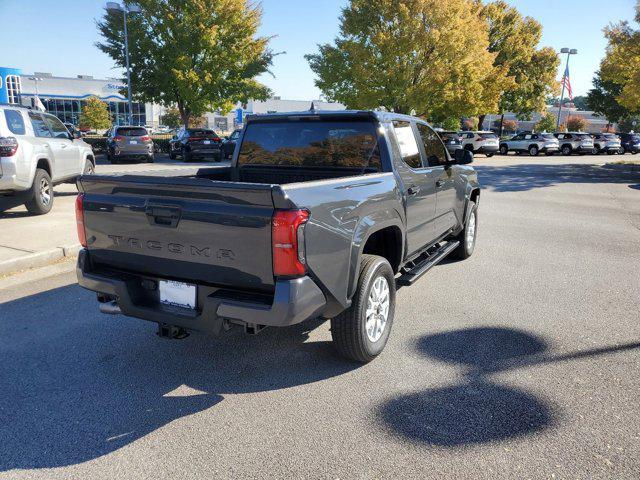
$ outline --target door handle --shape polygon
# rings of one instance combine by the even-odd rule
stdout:
[[[63,144],[65,143],[61,144],[61,148],[67,148],[67,144]]]
[[[438,188],[442,187],[445,183],[445,181],[441,179],[436,181],[436,187]]]
[[[407,191],[408,195],[412,196],[417,194],[420,190],[420,187],[416,186],[410,186]]]

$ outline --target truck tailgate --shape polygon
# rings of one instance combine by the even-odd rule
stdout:
[[[274,286],[271,243],[271,220],[274,208],[270,185],[214,181],[199,178],[135,176],[83,176],[79,182],[80,191],[84,193],[84,217],[88,249],[92,263],[99,266],[192,282],[204,283],[216,286],[271,292]]]

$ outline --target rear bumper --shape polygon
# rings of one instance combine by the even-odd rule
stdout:
[[[89,253],[83,249],[79,254],[76,271],[79,285],[85,288],[113,298],[116,302],[122,314],[154,322],[177,326],[192,330],[213,334],[219,333],[225,320],[242,323],[282,327],[296,324],[306,320],[318,317],[326,304],[325,296],[312,279],[307,276],[290,280],[280,280],[276,282],[275,291],[270,302],[262,302],[255,300],[256,296],[232,294],[228,291],[207,286],[198,285],[197,306],[195,310],[191,310],[164,305],[157,301],[157,293],[142,289],[143,281],[149,281],[149,277],[122,272],[98,271],[92,268]]]
[[[193,148],[193,147],[188,150],[191,156],[198,157],[206,157],[208,156],[215,157],[219,156],[221,152],[221,148]]]
[[[498,152],[500,146],[496,145],[483,145],[474,150],[474,153],[494,153]]]
[[[559,150],[559,146],[554,146],[544,146],[540,148],[540,151],[546,153],[551,153],[558,152]]]

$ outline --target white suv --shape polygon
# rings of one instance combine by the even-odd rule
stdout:
[[[73,182],[82,173],[93,173],[95,166],[95,159],[90,145],[70,134],[62,122],[55,116],[16,105],[0,104],[0,211],[24,203],[29,212],[36,214],[44,214],[50,212],[54,201],[53,186],[60,183]]]
[[[471,151],[475,153],[483,153],[488,157],[493,156],[499,149],[499,140],[497,135],[490,131],[475,131],[471,132],[463,131],[458,133],[461,136],[463,148]]]

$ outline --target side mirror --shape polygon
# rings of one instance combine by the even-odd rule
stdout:
[[[76,131],[73,132],[72,135],[74,139],[80,139],[82,138],[82,134],[81,132],[76,130]]]
[[[469,164],[473,162],[474,156],[472,151],[465,149],[456,150],[454,155],[455,163],[463,165],[464,164]]]

